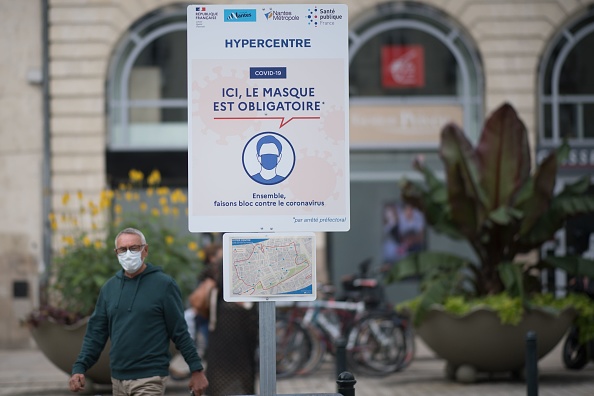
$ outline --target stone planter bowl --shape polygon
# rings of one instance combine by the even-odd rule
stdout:
[[[480,307],[463,316],[456,316],[437,309],[431,310],[416,331],[428,347],[447,362],[446,373],[450,378],[457,378],[461,367],[466,371],[495,373],[508,371],[517,374],[522,373],[525,364],[526,344],[526,334],[531,330],[536,332],[537,340],[537,355],[539,359],[543,357],[553,349],[568,330],[575,316],[574,309],[566,309],[557,315],[538,309],[527,312],[521,322],[517,326],[501,324],[495,311]]]
[[[50,361],[58,368],[66,373],[70,374],[74,363],[80,351],[86,330],[88,317],[72,325],[62,325],[50,320],[42,322],[36,327],[30,329],[32,335],[39,348]],[[109,363],[109,340],[98,361],[84,376],[93,382],[99,384],[111,384],[111,373]]]

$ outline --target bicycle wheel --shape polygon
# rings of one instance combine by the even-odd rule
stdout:
[[[587,346],[579,343],[579,332],[574,326],[570,331],[564,343],[562,352],[563,362],[566,368],[573,370],[580,370],[587,365],[589,358],[587,348]]]
[[[307,336],[305,341],[303,344],[306,349],[305,358],[301,366],[296,373],[299,375],[307,375],[315,371],[320,365],[326,352],[326,344],[323,339],[324,335],[322,331],[314,326],[303,326]]]
[[[404,338],[404,353],[402,357],[398,371],[402,370],[409,366],[413,360],[416,352],[416,347],[414,335],[411,325],[407,319],[401,320],[399,326],[403,330]]]
[[[294,375],[301,367],[305,359],[308,352],[308,336],[304,328],[298,322],[289,322],[282,320],[277,320],[276,325],[276,374],[278,378],[285,378]]]
[[[354,371],[364,375],[383,376],[395,372],[401,368],[406,356],[406,339],[405,332],[399,324],[399,319],[391,314],[371,314],[359,320],[353,327],[349,335],[347,345],[347,361]]]

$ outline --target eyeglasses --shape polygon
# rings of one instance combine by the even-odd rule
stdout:
[[[138,252],[142,250],[144,248],[145,244],[141,244],[143,245],[134,245],[127,247],[120,247],[113,250],[118,254],[125,254],[128,250],[131,252]]]

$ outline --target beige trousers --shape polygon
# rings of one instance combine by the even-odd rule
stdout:
[[[112,377],[111,379],[113,396],[163,396],[165,391],[165,387],[168,377],[153,376],[153,377],[129,380],[119,380]]]

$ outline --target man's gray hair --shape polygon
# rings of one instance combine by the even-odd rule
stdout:
[[[144,235],[140,230],[133,228],[129,227],[124,229],[118,233],[115,239],[114,244],[115,242],[115,246],[117,249],[117,241],[119,237],[123,234],[134,234],[140,236],[142,244],[146,244],[146,239]]]

